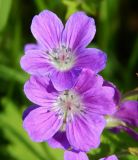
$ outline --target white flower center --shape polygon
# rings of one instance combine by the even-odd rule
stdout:
[[[73,53],[70,48],[67,48],[64,46],[61,47],[56,49],[54,49],[50,52],[48,52],[49,58],[49,59],[55,68],[56,68],[61,71],[66,71],[72,68],[74,64],[75,60],[74,54]]]
[[[79,114],[83,114],[84,112],[84,106],[81,100],[79,95],[73,91],[71,90],[67,90],[63,92],[62,92],[57,99],[58,100],[54,103],[53,110],[57,112],[58,116],[60,115],[64,120],[64,123],[68,122],[72,120],[73,120],[74,115]]]

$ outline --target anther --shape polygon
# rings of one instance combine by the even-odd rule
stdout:
[[[74,98],[72,94],[71,97],[72,100]]]
[[[67,96],[68,95],[68,91],[66,90],[64,94],[65,95]]]
[[[60,46],[64,49],[66,48],[65,45]]]
[[[76,105],[76,108],[80,108],[80,105]]]
[[[59,100],[62,101],[64,100],[60,97]]]
[[[57,52],[57,49],[55,48],[54,47],[52,51],[54,52]]]
[[[58,117],[59,115],[59,113],[56,113],[55,116]]]

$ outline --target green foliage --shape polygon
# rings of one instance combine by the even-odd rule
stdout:
[[[78,10],[79,9],[77,9],[79,5],[79,1],[75,2],[77,1],[67,0],[63,0],[63,4],[67,7],[66,19],[72,14]]]
[[[5,80],[9,80],[10,79],[12,81],[16,81],[22,84],[24,83],[27,78],[26,74],[22,73],[19,72],[13,69],[3,65],[0,65],[0,78],[4,79]]]
[[[22,121],[21,116],[24,106],[22,106],[22,110],[17,110],[17,106],[9,99],[5,98],[3,98],[1,102],[3,109],[4,107],[4,113],[3,111],[0,115],[0,127],[3,128],[4,135],[7,137],[10,143],[6,148],[6,151],[13,157],[18,160],[25,160],[23,159],[30,160],[47,160],[51,159],[62,160],[63,158],[63,151],[62,151],[58,149],[52,149],[45,143],[36,143],[31,141],[22,127]],[[138,154],[137,142],[125,133],[122,132],[116,135],[108,130],[105,130],[101,138],[101,143],[100,148],[92,150],[88,154],[90,158],[90,159],[94,159],[97,160],[102,157],[112,154],[116,154],[120,159],[121,160],[137,160],[137,152]]]
[[[35,143],[30,140],[27,134],[22,127],[22,111],[29,106],[29,102],[23,93],[23,84],[29,77],[20,67],[20,58],[24,53],[23,48],[26,43],[34,42],[34,40],[30,32],[30,25],[33,16],[44,9],[49,9],[54,12],[65,22],[71,14],[79,10],[86,12],[89,16],[94,17],[96,21],[97,31],[96,36],[90,46],[102,49],[107,53],[108,57],[107,66],[101,74],[108,80],[114,82],[122,92],[130,91],[123,96],[124,99],[138,100],[138,93],[137,89],[133,90],[137,85],[138,78],[136,74],[138,66],[138,39],[135,28],[131,23],[134,17],[128,16],[133,14],[131,12],[133,8],[127,12],[124,8],[126,4],[129,8],[136,0],[127,3],[119,0],[51,0],[53,1],[45,0],[32,0],[28,1],[14,0],[0,0],[0,130],[1,134],[0,147],[0,155],[1,159],[16,160],[63,160],[63,152],[59,149],[52,149],[45,143]],[[100,148],[92,150],[88,153],[90,160],[97,160],[102,157],[116,153],[120,160],[138,160],[138,144],[129,136],[126,133],[114,134],[108,130],[105,130],[102,136],[102,141]],[[122,36],[127,36],[122,40],[121,42]]]
[[[4,112],[0,114],[0,118],[1,124],[0,122],[0,127],[3,128],[4,134],[8,139],[10,142],[10,144],[6,148],[9,153],[18,160],[25,160],[23,159],[30,160],[45,160],[54,159],[61,160],[61,156],[62,158],[63,156],[61,151],[56,149],[56,150],[51,149],[45,144],[47,143],[35,143],[31,141],[25,132],[22,126],[22,121],[21,117],[22,113],[21,110],[17,110],[17,106],[9,99],[5,98],[3,98],[1,102],[4,109]]]
[[[134,140],[129,136],[125,133],[121,132],[122,133],[115,134],[108,130],[105,130],[102,136],[101,140],[101,144],[99,148],[91,151],[90,153],[91,153],[90,157],[92,157],[97,160],[101,158],[102,157],[106,157],[108,155],[116,154],[119,159],[122,160],[137,160],[136,149],[135,147],[137,147],[137,142]],[[130,152],[130,147],[131,149],[132,152]],[[123,138],[124,140],[124,141],[122,140]]]
[[[6,24],[8,20],[9,15],[12,3],[12,0],[0,0],[0,22],[1,20],[0,25],[0,32],[3,30],[6,25]]]

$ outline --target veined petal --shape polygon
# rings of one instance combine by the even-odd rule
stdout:
[[[75,91],[79,93],[80,95],[83,94],[88,91],[92,89],[93,89],[93,91],[97,90],[98,87],[99,89],[102,85],[104,80],[103,79],[101,76],[94,74],[96,73],[89,69],[83,69],[76,82],[74,86]]]
[[[83,103],[85,107],[88,112],[90,111],[94,113],[103,114],[101,115],[109,114],[113,114],[116,110],[116,104],[114,101],[114,97],[115,91],[113,87],[102,86],[104,81],[102,77],[98,75],[94,72],[89,69],[83,69],[74,87],[74,89],[81,97]]]
[[[23,112],[22,120],[23,119],[24,120],[29,113],[33,110],[41,106],[36,105],[33,105],[29,107]]]
[[[138,101],[135,101],[129,100],[124,102],[123,101],[120,105],[120,106],[119,110],[114,114],[115,117],[123,121],[129,125],[133,126],[138,127]]]
[[[117,108],[116,107],[116,103],[114,101],[114,96],[115,92],[114,88],[110,87],[108,87],[104,86],[100,88],[94,91],[94,92],[90,90],[91,91],[86,92],[83,96],[83,101],[85,105],[87,110],[92,112],[95,113],[103,115],[112,115],[116,112]]]
[[[52,138],[47,141],[49,145],[53,148],[58,148],[65,149],[66,150],[70,148],[70,145],[68,141],[66,136],[66,132],[58,131]]]
[[[50,73],[51,71],[52,73],[53,69],[52,65],[50,65],[47,54],[44,52],[40,50],[27,50],[25,55],[22,57],[20,62],[22,69],[31,74],[36,75],[49,75]]]
[[[71,151],[65,151],[64,156],[64,160],[89,160],[85,152],[81,152]]]
[[[67,137],[72,147],[76,150],[84,151],[88,151],[92,148],[97,148],[99,146],[100,142],[100,136],[105,126],[105,121],[103,116],[101,116],[94,114],[85,114],[84,116],[80,115],[81,116],[75,116],[73,120],[72,121],[67,123],[66,127]]]
[[[26,130],[30,137],[33,141],[40,142],[45,141],[52,137],[60,128],[62,126],[63,120],[59,117],[57,116],[56,112],[49,111],[46,107],[38,107],[30,112],[25,118],[23,122],[23,126],[25,130]]]
[[[109,156],[104,158],[99,159],[101,160],[118,160],[118,158],[114,155]]]
[[[106,55],[104,52],[98,49],[94,48],[86,48],[88,49],[84,49],[78,52],[77,58],[76,61],[76,65],[74,66],[81,68],[87,68],[91,69],[97,73],[98,72],[104,69],[106,65],[107,56]]]
[[[95,34],[96,30],[94,19],[89,17],[83,12],[78,12],[71,15],[71,16],[68,20],[65,26],[65,28],[63,32],[62,42],[66,44],[65,45],[75,51],[78,49],[86,47],[91,41],[93,38]]]
[[[49,50],[58,47],[61,41],[61,34],[63,29],[63,25],[61,21],[57,16],[57,15],[50,11],[46,10],[45,10],[38,15],[34,17],[32,21],[31,30],[34,36],[39,43],[44,47]]]
[[[52,75],[51,76],[51,80],[54,86],[58,91],[62,91],[68,89],[70,89],[73,85],[75,80],[73,76],[74,76],[71,71],[62,72],[58,71],[54,71]]]
[[[32,102],[38,105],[48,107],[46,108],[51,108],[53,103],[54,103],[58,95],[56,91],[51,83],[47,77],[39,77],[33,76],[25,83],[24,90],[24,91],[28,99]]]

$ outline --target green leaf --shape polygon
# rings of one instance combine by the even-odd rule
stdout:
[[[3,98],[1,102],[4,109],[4,113],[3,111],[0,115],[0,126],[3,130],[5,135],[10,142],[11,142],[6,149],[10,154],[18,160],[51,160],[57,159],[55,160],[62,160],[63,154],[62,156],[63,152],[61,150],[55,149],[57,150],[51,149],[50,149],[46,143],[38,143],[32,142],[25,131],[22,126],[22,114],[17,107],[11,100],[7,98]]]
[[[128,150],[132,155],[138,156],[138,148],[136,147],[129,147]]]
[[[16,81],[22,84],[26,81],[28,76],[27,75],[27,74],[17,71],[13,68],[10,68],[6,66],[2,65],[0,65],[0,77],[3,79],[12,81]]]
[[[138,100],[138,88],[135,89],[127,92],[123,95],[122,100]]]
[[[72,14],[78,10],[77,8],[79,4],[79,1],[66,0],[62,0],[63,4],[67,7],[66,19]]]
[[[3,30],[6,25],[6,24],[8,20],[9,15],[12,3],[12,0],[0,0],[0,32]]]
[[[46,4],[44,0],[37,0],[33,1],[35,2],[37,7],[39,11],[41,11],[47,8]]]
[[[131,56],[129,60],[128,66],[128,70],[130,70],[130,73],[136,64],[137,64],[138,60],[138,38],[137,38],[134,44]]]
[[[99,22],[98,35],[98,42],[100,46],[100,48],[101,48],[106,51],[107,49],[111,49],[111,51],[114,43],[114,41],[119,24],[118,13],[119,6],[120,2],[119,0],[104,0],[103,2],[102,0],[99,8],[99,20],[98,24]],[[102,41],[101,39],[102,36]]]
[[[137,141],[136,141],[131,137],[124,132],[121,132],[117,134],[111,132],[110,130],[106,129],[105,129],[101,137],[101,143],[99,147],[99,148],[91,150],[89,153],[90,160],[91,159],[98,160],[102,157],[106,157],[108,155],[116,154],[119,159],[120,160],[137,160],[137,149],[136,151],[137,145]],[[130,149],[131,147],[131,151],[130,153]],[[133,147],[133,151],[132,149]],[[135,151],[134,149],[135,147]]]

